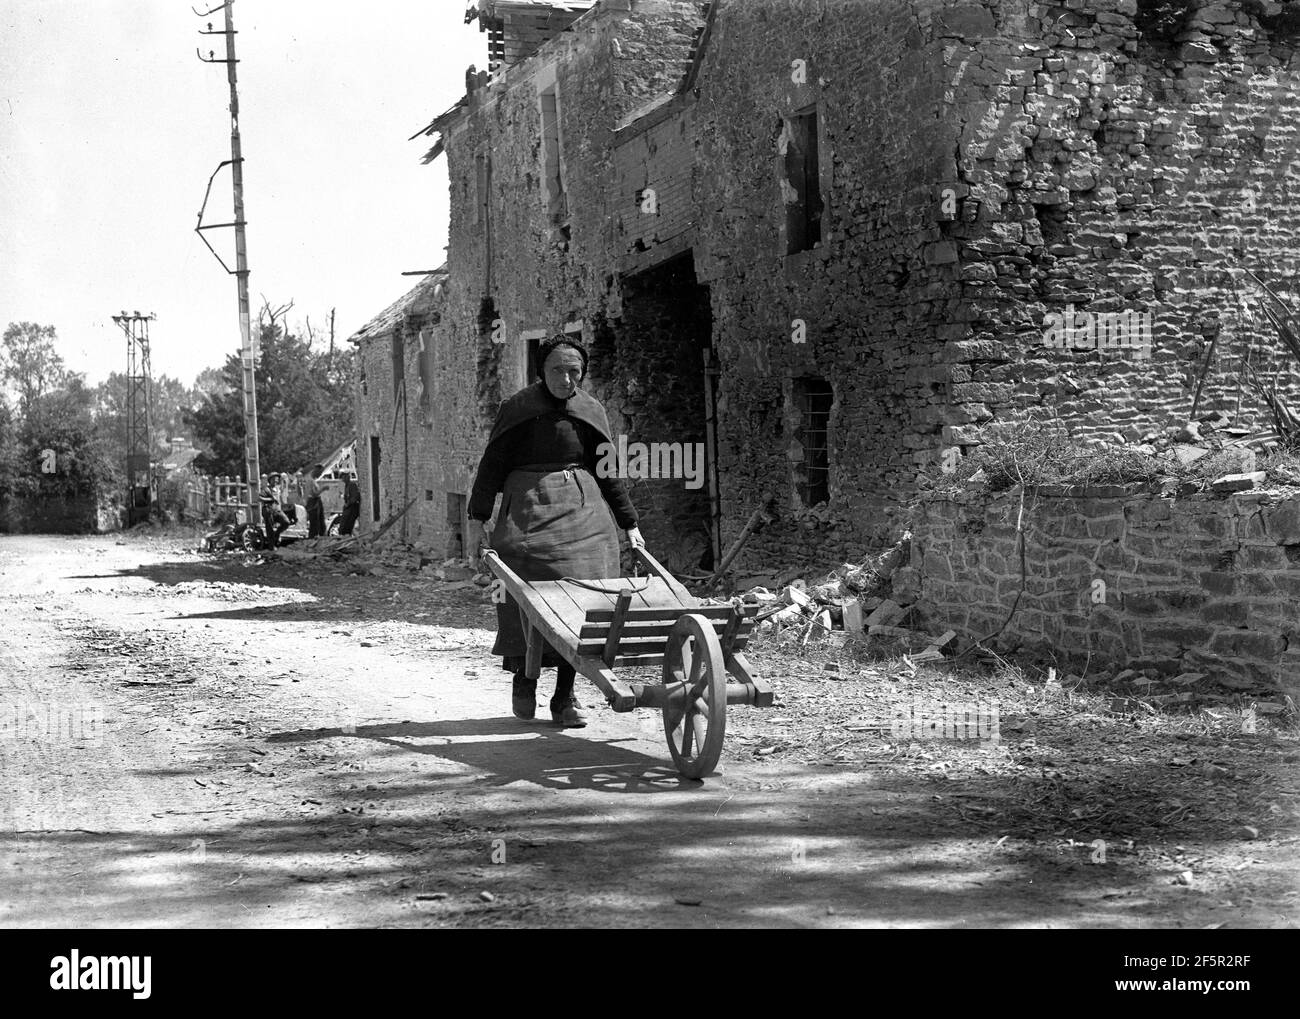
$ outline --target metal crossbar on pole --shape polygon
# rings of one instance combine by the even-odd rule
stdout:
[[[219,60],[211,50],[207,58],[198,53],[201,62],[226,64],[230,93],[231,135],[231,159],[220,164],[210,179],[195,230],[226,271],[236,276],[241,340],[241,370],[245,435],[245,460],[248,488],[246,508],[250,525],[258,520],[260,465],[255,373],[255,350],[251,332],[243,189],[242,148],[240,139],[235,46],[232,8],[234,0],[226,2],[205,12],[194,12],[203,18],[220,10],[224,10],[224,31],[213,31],[211,22],[200,35],[225,35],[226,57]],[[203,217],[216,173],[228,164],[232,169],[234,222],[204,225]],[[235,233],[236,266],[232,271],[207,240],[202,231],[232,227]]]
[[[127,527],[148,519],[152,500],[150,396],[151,384],[149,322],[155,319],[155,314],[143,315],[138,311],[131,313],[124,311],[111,317],[123,330],[127,339],[126,409],[127,453],[126,457],[127,507]]]

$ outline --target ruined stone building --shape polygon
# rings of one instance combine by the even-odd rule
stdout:
[[[607,0],[559,3],[483,0],[476,15],[489,40],[489,70],[467,74],[467,94],[429,124],[430,158],[446,158],[451,182],[448,264],[355,337],[362,355],[357,408],[364,527],[416,499],[402,527],[438,552],[463,550],[466,497],[497,403],[531,379],[537,341],[560,330],[580,335],[593,352],[589,389],[607,405],[614,430],[633,442],[703,444],[704,466],[695,478],[634,478],[630,485],[650,547],[679,568],[711,565],[770,491],[776,518],[744,550],[749,573],[792,562],[829,563],[895,536],[919,470],[972,449],[981,424],[1050,407],[1079,435],[1120,442],[1188,419],[1198,376],[1217,337],[1199,407],[1266,424],[1259,400],[1239,382],[1244,357],[1264,375],[1285,367],[1266,322],[1250,317],[1247,267],[1289,290],[1297,276],[1296,210],[1300,208],[1300,1],[967,0]]]

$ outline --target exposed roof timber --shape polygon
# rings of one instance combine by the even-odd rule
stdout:
[[[704,24],[695,43],[693,57],[683,80],[678,89],[678,93],[685,93],[695,89],[701,65],[706,54],[719,6],[719,0],[710,0]]]
[[[691,51],[689,64],[680,83],[674,92],[653,100],[627,117],[617,126],[618,130],[625,129],[644,117],[658,112],[675,95],[684,95],[697,89],[698,76],[710,42],[721,0],[708,0],[704,20]],[[489,24],[499,29],[503,23],[497,16],[498,12],[516,11],[521,12],[549,11],[585,14],[597,5],[598,0],[569,0],[565,2],[539,2],[535,0],[485,0],[481,7],[470,7],[466,15],[466,23],[478,18],[482,30],[488,30]],[[429,164],[445,151],[445,127],[459,118],[469,106],[469,94],[474,88],[467,73],[467,94],[452,107],[408,139],[443,134],[422,159],[423,164]],[[492,67],[494,72],[499,64],[494,58]],[[569,31],[578,18],[563,29]]]
[[[449,278],[448,266],[447,263],[425,276],[409,291],[369,321],[348,338],[348,342],[357,343],[385,334],[409,315],[425,313],[434,306],[441,289]]]
[[[478,9],[476,15],[481,21],[485,18],[495,18],[506,12],[532,13],[549,12],[583,13],[595,6],[598,0],[524,0],[485,0]],[[467,23],[471,15],[467,11]]]
[[[468,105],[468,96],[464,96],[450,108],[436,117],[427,125],[413,134],[407,141],[410,141],[422,136],[429,137],[436,133],[441,133],[447,123],[459,112]]]
[[[597,5],[595,0],[567,0],[563,2],[539,2],[535,0],[487,0],[467,15],[467,20],[477,17],[481,31],[488,33],[489,72],[495,75],[502,67],[514,65],[527,59],[542,45],[555,35],[570,30],[572,24]]]
[[[421,161],[422,165],[426,165],[434,161],[445,149],[445,137],[440,135],[431,149],[427,151]]]

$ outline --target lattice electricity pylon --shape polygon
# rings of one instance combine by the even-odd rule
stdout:
[[[148,519],[153,494],[153,481],[151,467],[150,391],[151,387],[150,354],[148,323],[157,317],[152,313],[143,316],[138,310],[131,313],[124,311],[111,317],[122,328],[127,338],[126,404],[127,449],[126,466],[127,488],[127,526]]]

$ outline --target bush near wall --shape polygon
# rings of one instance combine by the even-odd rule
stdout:
[[[120,507],[114,507],[110,501],[90,494],[77,495],[10,497],[0,500],[0,533],[23,534],[76,534],[99,533],[120,528]]]

